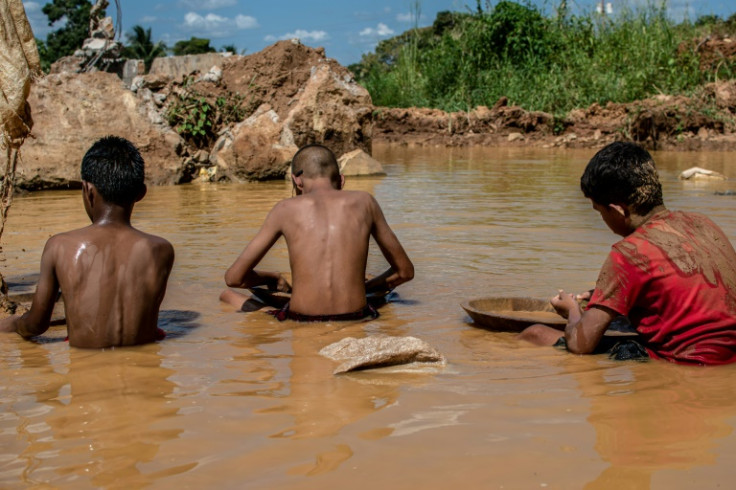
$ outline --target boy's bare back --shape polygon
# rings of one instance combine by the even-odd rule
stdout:
[[[341,190],[344,182],[333,154],[329,149],[318,145],[308,145],[295,154],[293,166],[296,170],[292,177],[298,195],[275,205],[259,231],[228,270],[225,276],[227,286],[245,288],[266,284],[272,288],[288,288],[278,274],[253,269],[281,235],[285,238],[288,248],[293,283],[288,311],[301,315],[315,317],[358,313],[366,308],[366,291],[390,289],[413,278],[414,272],[413,265],[397,238],[388,225],[376,200],[366,192]],[[372,235],[390,266],[386,272],[366,283],[365,275],[369,241]],[[242,295],[228,290],[220,298],[236,306],[243,301]]]
[[[164,296],[167,281],[174,259],[173,247],[164,239],[141,232],[129,226],[113,225],[91,226],[58,235],[49,240],[42,261],[49,260],[64,297],[65,308],[70,346],[94,348],[143,344],[156,340],[158,311]]]
[[[157,328],[158,310],[163,299],[169,274],[173,265],[174,251],[170,243],[162,238],[147,234],[133,228],[130,221],[134,204],[145,196],[146,190],[144,182],[144,162],[136,147],[125,139],[111,136],[100,139],[85,153],[81,168],[83,203],[92,225],[53,236],[47,242],[42,255],[39,280],[30,310],[21,317],[10,317],[0,322],[0,331],[16,332],[27,339],[47,331],[54,304],[60,291],[63,295],[70,346],[86,348],[99,348],[149,343],[160,337]]]
[[[332,313],[345,313],[357,311],[366,305],[365,272],[370,235],[380,210],[370,194],[358,191],[340,191],[331,189],[295,197],[285,201],[274,210],[274,216],[269,218],[279,222],[288,247],[292,274],[292,295],[290,309],[308,315],[322,314],[325,310],[323,305],[331,305]]]

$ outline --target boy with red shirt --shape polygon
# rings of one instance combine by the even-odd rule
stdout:
[[[720,228],[702,214],[666,210],[663,203],[661,186],[651,156],[643,149],[632,143],[615,142],[600,150],[589,163],[581,179],[581,188],[611,230],[624,238],[613,246],[600,272],[595,288],[584,313],[573,295],[562,291],[550,301],[557,311],[568,319],[563,339],[569,351],[580,354],[594,353],[613,318],[622,315],[627,316],[639,334],[639,339],[649,356],[686,364],[716,365],[736,362],[736,252]],[[551,345],[561,340],[559,332],[543,325],[533,325],[520,334],[520,338],[542,345]]]

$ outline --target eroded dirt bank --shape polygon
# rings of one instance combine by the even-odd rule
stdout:
[[[626,104],[609,103],[604,106],[594,104],[587,108],[573,110],[561,119],[548,113],[527,111],[517,106],[510,106],[506,98],[501,98],[492,108],[479,107],[469,112],[462,111],[451,113],[433,109],[375,108],[373,141],[415,145],[462,146],[475,145],[497,145],[586,148],[595,148],[617,140],[635,141],[653,150],[736,150],[736,79],[706,85],[698,96],[690,97],[662,95]]]

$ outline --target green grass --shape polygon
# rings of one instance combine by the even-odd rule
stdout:
[[[701,71],[695,47],[699,39],[713,30],[735,22],[711,19],[707,22],[675,22],[666,16],[666,4],[650,4],[647,8],[621,10],[614,16],[601,16],[597,14],[545,16],[533,6],[504,1],[483,7],[479,1],[475,11],[464,13],[441,12],[432,27],[412,30],[379,44],[375,53],[365,55],[359,64],[351,66],[358,79],[370,92],[376,105],[392,107],[432,107],[450,111],[467,110],[480,105],[492,106],[502,95],[528,110],[540,110],[559,115],[578,107],[586,107],[592,103],[629,102],[661,93],[674,94],[689,94],[708,81],[732,77],[736,70],[733,61],[721,63],[718,73]]]

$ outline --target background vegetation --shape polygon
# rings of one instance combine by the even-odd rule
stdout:
[[[431,27],[413,29],[379,44],[374,52],[363,56],[360,63],[349,66],[356,77],[371,93],[374,104],[392,107],[433,107],[449,111],[468,110],[480,105],[492,106],[502,95],[526,109],[562,114],[573,108],[609,102],[629,102],[659,93],[688,94],[704,83],[719,78],[736,78],[736,62],[724,58],[711,69],[702,70],[698,51],[706,35],[736,33],[736,14],[725,20],[712,16],[676,23],[666,15],[666,3],[635,9],[625,8],[614,15],[601,15],[595,12],[572,16],[565,7],[564,0],[554,16],[545,16],[533,5],[502,1],[495,5],[477,0],[475,10],[464,12],[440,12]]]

